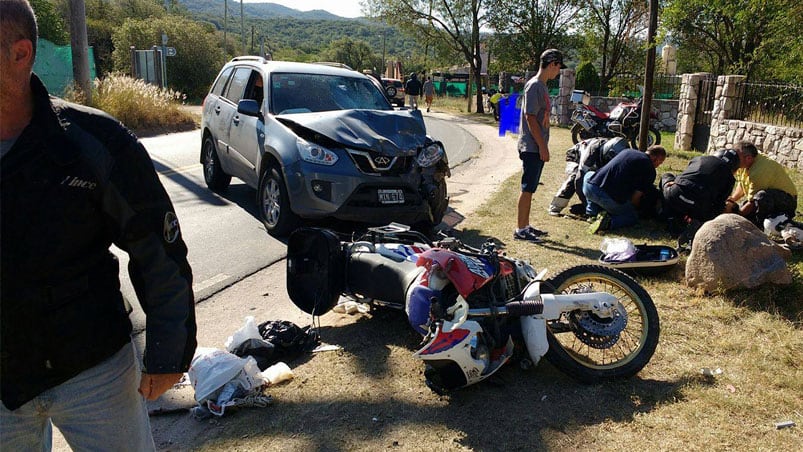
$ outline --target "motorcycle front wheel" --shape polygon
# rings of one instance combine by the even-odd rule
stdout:
[[[617,270],[597,265],[580,265],[562,271],[542,282],[542,291],[560,294],[606,292],[615,296],[626,310],[627,317],[624,329],[614,336],[601,335],[606,322],[611,320],[577,312],[564,314],[561,318],[547,322],[547,336],[549,347],[546,357],[553,365],[576,380],[586,383],[593,383],[605,380],[629,377],[639,372],[650,360],[657,346],[660,331],[658,314],[655,306],[647,291],[629,276]],[[594,326],[599,327],[598,331],[594,331]]]
[[[574,124],[571,129],[571,133],[572,139],[573,144],[577,144],[578,142],[593,138],[598,135],[588,131],[579,124]]]

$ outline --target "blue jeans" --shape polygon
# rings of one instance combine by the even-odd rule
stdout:
[[[10,411],[0,403],[0,450],[50,451],[52,447],[52,424],[57,425],[72,450],[90,450],[155,451],[145,400],[137,391],[141,375],[133,344],[125,346],[109,359],[57,386],[46,391],[16,410]]]
[[[611,219],[610,229],[615,229],[632,225],[638,223],[638,214],[634,205],[629,201],[620,203],[611,198],[602,188],[589,182],[590,178],[596,173],[593,170],[585,174],[583,181],[583,192],[587,198],[586,207],[586,214],[593,216],[604,210],[610,215]]]

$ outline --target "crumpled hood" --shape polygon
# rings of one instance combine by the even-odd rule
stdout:
[[[426,138],[426,131],[422,115],[419,110],[342,110],[326,112],[293,114],[277,116],[277,120],[292,128],[297,125],[318,133],[345,146],[360,149],[370,149],[390,155],[414,155],[418,148],[424,145]]]

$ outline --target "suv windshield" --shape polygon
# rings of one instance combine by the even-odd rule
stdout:
[[[362,78],[316,74],[292,73],[271,73],[270,93],[271,105],[270,109],[273,114],[285,114],[355,109],[364,109],[387,110],[391,108],[384,96],[370,80]]]

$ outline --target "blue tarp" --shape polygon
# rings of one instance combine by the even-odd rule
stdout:
[[[499,136],[505,136],[507,132],[515,134],[519,133],[521,106],[519,102],[519,93],[513,93],[499,100],[500,115],[499,128]]]

